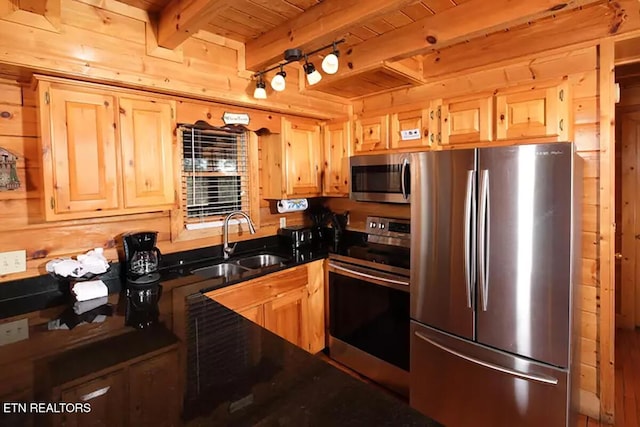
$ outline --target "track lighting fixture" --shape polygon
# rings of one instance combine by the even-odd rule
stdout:
[[[271,81],[271,87],[272,87],[274,91],[280,92],[284,90],[286,88],[286,84],[285,80],[286,76],[286,72],[284,70],[284,65],[280,65],[280,70],[274,77]]]
[[[265,83],[263,79],[262,74],[258,74],[258,79],[256,83],[256,87],[254,91],[254,95],[253,95],[255,99],[265,99],[267,98],[266,87]]]
[[[322,69],[325,73],[330,74],[334,74],[338,71],[339,63],[338,56],[339,58],[339,52],[337,49],[336,43],[334,43],[332,52],[325,57],[322,62]]]
[[[284,91],[286,87],[286,73],[283,67],[293,62],[304,60],[303,68],[309,85],[317,84],[322,78],[322,76],[313,63],[308,60],[309,56],[330,48],[333,50],[323,59],[321,69],[328,74],[334,74],[338,71],[339,63],[339,52],[336,45],[346,42],[344,38],[315,50],[306,53],[297,48],[284,50],[284,61],[270,68],[255,73],[253,77],[256,79],[256,87],[254,93],[254,98],[259,99],[266,99],[267,97],[264,75],[268,72],[279,69],[275,76],[271,80],[271,86],[274,91],[279,92]]]
[[[308,58],[309,57],[305,56],[305,63],[303,67],[305,72],[308,83],[311,85],[317,84],[322,78],[322,76],[316,69],[313,63],[308,63]]]

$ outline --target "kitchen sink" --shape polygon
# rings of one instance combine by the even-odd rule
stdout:
[[[258,269],[267,267],[279,264],[288,260],[280,256],[269,254],[261,254],[244,258],[235,262],[240,266],[249,269]]]
[[[237,275],[247,271],[247,268],[244,268],[236,264],[226,263],[223,263],[214,265],[196,269],[191,272],[196,275],[203,276],[209,278],[214,278],[227,277]]]

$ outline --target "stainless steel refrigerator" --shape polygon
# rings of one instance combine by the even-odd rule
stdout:
[[[578,289],[581,186],[582,180],[581,162],[572,143],[555,143],[418,153],[411,157],[411,319],[410,401],[412,406],[447,426],[548,426],[565,426],[573,422],[578,374],[574,370],[578,364],[575,341],[578,337],[574,292]]]

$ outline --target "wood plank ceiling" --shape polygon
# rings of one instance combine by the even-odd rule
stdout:
[[[202,0],[118,0],[160,16],[159,44],[172,49],[195,31],[202,30],[245,43],[247,47],[247,68],[257,71],[277,62],[285,48],[302,47],[307,51],[344,36],[346,42],[340,46],[341,55],[341,70],[337,75],[325,77],[319,84],[307,88],[351,99],[385,91],[423,84],[426,77],[422,69],[427,62],[416,52],[428,54],[453,45],[542,18],[553,16],[556,9],[573,9],[603,0],[571,0],[557,4],[552,0],[536,0],[515,5],[506,0],[435,0],[380,2],[367,0],[364,4],[352,1],[343,3],[332,0],[259,0],[208,1]],[[311,31],[311,23],[319,22],[319,26]],[[326,20],[345,21],[334,25]],[[318,65],[321,57],[311,58]],[[206,10],[209,18],[198,13]]]
[[[235,40],[245,42],[255,39],[270,30],[296,17],[322,1],[320,0],[235,0],[231,6],[217,14],[204,29],[210,32]],[[451,8],[468,0],[425,0],[417,2],[369,22],[350,31],[347,36],[351,44],[355,44],[397,28],[405,26],[425,17]],[[159,13],[171,0],[119,0],[120,2],[154,13]]]
[[[322,1],[320,0],[234,0],[230,6],[218,12],[202,30],[245,43],[256,39],[271,30],[297,17]],[[342,81],[338,81],[325,85],[319,86],[317,90],[351,99],[382,91],[415,85],[421,82],[420,67],[419,61],[405,61],[402,73],[395,67],[378,67],[366,71],[358,76],[351,76]],[[413,23],[424,18],[452,8],[469,0],[424,0],[415,2],[352,28],[344,34],[346,42],[339,47],[342,52],[346,52],[353,46],[386,33]],[[124,3],[147,11],[153,14],[159,14],[172,0],[118,0]],[[405,64],[410,64],[415,67],[411,68]]]

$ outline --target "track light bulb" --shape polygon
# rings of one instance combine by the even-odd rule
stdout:
[[[271,81],[271,86],[274,91],[280,92],[285,90],[286,86],[286,80],[285,82],[286,73],[283,69],[282,65],[279,72],[274,76],[274,77]]]
[[[256,87],[253,95],[255,99],[267,99],[266,86],[262,78],[263,77],[260,77],[256,84]]]
[[[306,62],[303,67],[306,74],[307,80],[309,84],[310,85],[314,85],[318,83],[322,78],[322,76],[316,69],[313,63]]]
[[[339,57],[339,52],[336,47],[336,45],[334,42],[332,53],[328,54],[323,60],[321,65],[324,72],[328,74],[335,74],[338,70],[339,66],[338,55]]]

